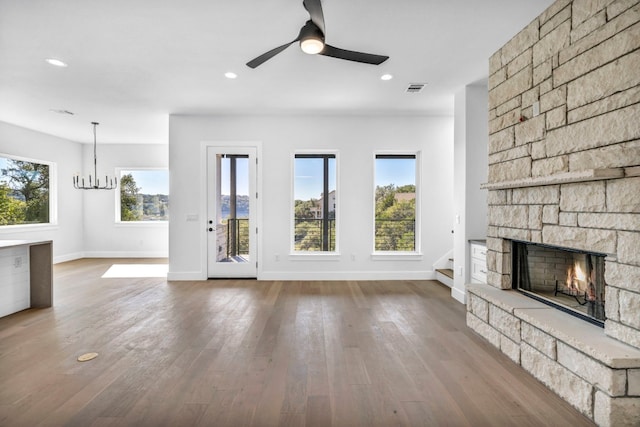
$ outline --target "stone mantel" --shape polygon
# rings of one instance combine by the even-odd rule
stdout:
[[[482,189],[497,190],[532,187],[584,182],[612,179],[634,176],[640,176],[640,170],[636,168],[609,168],[605,169],[591,169],[561,173],[545,176],[526,178],[514,180],[480,184]]]

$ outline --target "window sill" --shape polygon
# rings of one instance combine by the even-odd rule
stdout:
[[[416,252],[376,252],[371,254],[371,259],[374,261],[423,261],[423,254]]]
[[[339,253],[332,252],[330,253],[322,253],[324,254],[316,253],[293,253],[289,254],[288,259],[292,261],[339,261],[341,256]]]
[[[125,228],[134,227],[151,227],[164,228],[168,227],[168,221],[128,221],[124,222],[120,221],[116,221],[115,224],[116,227],[121,227]]]
[[[6,225],[0,226],[0,234],[16,233],[21,232],[35,232],[57,230],[60,228],[58,224],[50,223],[45,224],[26,224],[10,225]]]

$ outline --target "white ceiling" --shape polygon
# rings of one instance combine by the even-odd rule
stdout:
[[[245,63],[266,51],[295,39],[308,17],[301,0],[41,0],[0,0],[0,120],[79,142],[92,143],[91,121],[99,121],[98,138],[99,143],[166,143],[168,139],[168,114],[453,114],[453,94],[463,86],[487,77],[488,57],[551,4],[553,0],[323,0],[327,43],[346,49],[391,56],[380,67],[302,53],[296,44],[256,69],[248,68]],[[409,83],[428,83],[424,91],[416,95],[404,92]],[[44,62],[47,57],[64,60],[69,67],[59,69]],[[226,71],[234,71],[239,77],[232,81],[223,76]],[[383,73],[393,73],[394,79],[385,82],[379,79]],[[50,110],[69,110],[75,115],[58,114]]]

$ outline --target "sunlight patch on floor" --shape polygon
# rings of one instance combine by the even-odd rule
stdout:
[[[145,278],[166,277],[168,270],[168,264],[113,264],[102,276],[102,278]]]

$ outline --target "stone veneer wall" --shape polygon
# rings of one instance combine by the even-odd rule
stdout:
[[[467,324],[554,391],[600,425],[640,425],[640,0],[558,0],[490,58],[489,97],[489,149],[487,258],[488,284],[468,286]],[[514,291],[502,291],[511,288],[511,240],[527,241],[608,254],[605,263],[606,297],[606,320],[604,330],[549,308]]]

